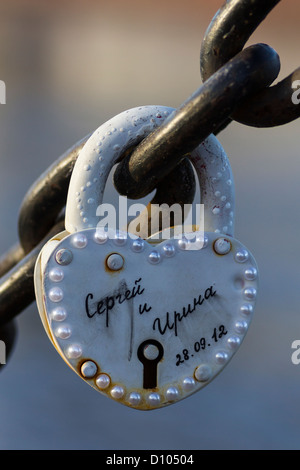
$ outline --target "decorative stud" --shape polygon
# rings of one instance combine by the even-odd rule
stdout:
[[[106,374],[101,374],[97,377],[96,382],[96,384],[99,389],[104,390],[110,385],[110,377]]]
[[[67,312],[66,312],[65,308],[61,307],[57,307],[56,309],[52,310],[52,313],[51,311],[50,316],[51,320],[58,322],[60,322],[65,320],[67,316]]]
[[[247,322],[243,321],[239,321],[237,322],[236,322],[234,327],[236,332],[239,334],[245,334],[245,333],[247,330],[248,326]]]
[[[129,395],[128,400],[128,401],[131,405],[136,406],[141,402],[141,396],[140,394],[136,392],[133,392]]]
[[[165,257],[169,258],[174,256],[176,252],[176,250],[173,244],[169,243],[167,243],[167,244],[163,246],[163,253]]]
[[[68,347],[66,351],[66,356],[70,359],[78,359],[82,354],[82,350],[81,346],[77,344],[73,344]]]
[[[54,282],[60,282],[62,281],[64,277],[64,273],[63,273],[62,269],[58,268],[53,268],[49,273],[49,279]]]
[[[218,238],[214,243],[214,249],[217,254],[221,255],[225,255],[229,253],[231,249],[231,244],[229,240],[227,238],[221,237],[222,238]]]
[[[256,289],[254,288],[247,288],[245,289],[244,290],[244,298],[247,300],[251,301],[255,300],[257,293]]]
[[[191,377],[185,377],[182,383],[183,389],[187,392],[193,390],[193,389],[195,386],[195,380]]]
[[[62,289],[58,287],[53,287],[55,288],[50,289],[49,294],[49,299],[53,302],[60,302],[63,298],[63,293]]]
[[[175,387],[169,387],[166,391],[166,399],[169,401],[174,401],[178,399],[179,393],[178,389]]]
[[[254,310],[252,305],[250,304],[246,304],[241,306],[240,310],[243,315],[248,316],[252,315],[253,311]]]
[[[142,252],[145,246],[145,244],[143,240],[141,239],[137,239],[133,241],[131,247],[134,252],[138,253]]]
[[[237,336],[232,336],[227,339],[227,343],[230,349],[233,350],[237,349],[239,346],[241,342],[240,338]]]
[[[160,262],[161,258],[161,256],[159,252],[157,251],[152,251],[149,255],[148,257],[148,261],[152,264],[158,264]]]
[[[158,393],[152,392],[154,393],[150,393],[147,398],[147,402],[152,406],[156,406],[160,404],[161,399],[160,395]]]
[[[247,250],[240,250],[242,251],[238,251],[235,255],[235,260],[239,263],[243,263],[247,261],[249,257],[249,254]]]
[[[96,374],[98,369],[96,364],[92,361],[87,361],[83,363],[81,367],[81,373],[83,377],[88,378],[93,378]]]
[[[88,242],[87,239],[87,238],[84,234],[80,233],[79,233],[72,236],[71,242],[74,248],[82,249],[86,247]]]
[[[61,249],[57,251],[55,255],[55,259],[57,263],[63,266],[69,265],[72,261],[73,259],[73,255],[71,251],[66,249]]]
[[[94,241],[98,244],[102,244],[106,243],[108,239],[108,235],[106,231],[103,229],[99,229],[97,228],[94,235]]]
[[[245,279],[251,281],[255,280],[257,277],[257,269],[253,267],[246,269],[244,275],[245,275]]]
[[[61,339],[66,339],[70,337],[72,332],[70,326],[66,325],[61,325],[55,329],[55,336]]]
[[[107,257],[106,263],[109,269],[113,271],[117,271],[121,270],[124,265],[124,259],[121,255],[117,253],[114,253]]]
[[[212,370],[210,366],[206,364],[201,364],[203,365],[199,365],[195,370],[195,371],[194,375],[197,381],[201,382],[205,382],[209,380],[212,376]]]
[[[187,250],[189,248],[190,242],[189,240],[184,237],[178,240],[178,245],[179,249],[183,250]]]
[[[227,362],[228,358],[228,354],[226,352],[222,351],[221,351],[217,353],[216,352],[215,358],[217,363],[221,365],[223,365]]]
[[[124,388],[121,386],[116,385],[111,389],[110,393],[113,398],[118,399],[122,398],[125,392]]]
[[[124,246],[126,244],[127,240],[127,233],[117,232],[113,240],[115,244],[115,245],[120,246]]]

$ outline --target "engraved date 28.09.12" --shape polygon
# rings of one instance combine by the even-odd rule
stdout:
[[[187,349],[183,349],[181,354],[176,354],[176,367],[193,357],[195,353],[198,353],[210,347],[214,344],[220,339],[228,333],[224,325],[219,325],[218,327],[213,329],[213,332],[209,340],[204,337],[201,337],[198,342],[197,340],[194,344],[191,351]]]

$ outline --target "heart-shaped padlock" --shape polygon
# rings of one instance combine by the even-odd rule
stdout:
[[[106,180],[113,165],[127,149],[137,144],[163,121],[174,110],[166,107],[146,106],[124,112],[102,125],[89,139],[80,153],[71,178],[66,210],[66,230],[50,240],[40,253],[35,270],[35,288],[38,307],[46,332],[57,350],[70,367],[96,390],[125,405],[142,410],[154,409],[175,403],[199,390],[213,379],[230,360],[241,344],[251,320],[257,295],[257,267],[252,255],[239,241],[233,238],[234,212],[234,190],[233,179],[228,159],[217,139],[212,134],[190,155],[199,179],[205,231],[171,238],[155,244],[128,233],[97,227]]]

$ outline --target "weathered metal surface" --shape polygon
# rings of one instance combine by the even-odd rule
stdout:
[[[3,276],[19,262],[24,258],[25,254],[23,248],[19,245],[21,244],[17,243],[11,247],[7,252],[0,257],[0,278]]]
[[[121,240],[108,237],[105,241],[97,242],[94,229],[89,229],[67,236],[59,242],[55,239],[40,257],[36,269],[38,306],[48,335],[58,352],[72,369],[97,391],[127,406],[142,410],[154,409],[169,405],[190,396],[207,384],[227,365],[241,344],[251,321],[257,293],[257,269],[254,259],[241,243],[230,237],[225,237],[225,241],[229,247],[223,253],[224,237],[216,233],[205,233],[205,245],[201,250],[193,251],[186,249],[181,240],[171,239],[153,247],[145,241],[136,248],[136,239],[129,237]],[[115,252],[124,259],[124,263],[119,270],[109,272],[106,267],[107,259]],[[57,264],[56,256],[57,250],[67,250],[73,253],[72,261],[66,265]],[[86,243],[79,248],[77,235],[86,237]]]
[[[293,86],[294,82],[299,81],[300,84],[300,67],[287,77],[279,82],[275,85],[259,92],[253,97],[249,98],[243,103],[243,107],[238,109],[238,111],[232,114],[232,118],[237,121],[244,124],[255,127],[272,127],[286,124],[300,117],[300,106],[295,104],[292,99],[292,95],[294,90]]]
[[[64,224],[61,222],[53,227],[47,236],[27,255],[23,258],[0,279],[0,326],[2,326],[9,322],[20,313],[35,300],[33,280],[34,268],[38,254],[47,241],[57,233],[63,229]]]
[[[114,183],[119,193],[132,198],[137,198],[149,193],[178,163],[185,156],[195,149],[201,142],[222,125],[246,97],[271,84],[278,74],[280,67],[279,57],[275,51],[266,45],[255,45],[243,50],[216,72],[187,100],[166,119],[162,126],[145,138],[135,150],[120,163],[116,169],[114,177]]]
[[[230,0],[225,2],[215,15],[206,31],[201,47],[200,58],[200,68],[203,81],[205,81],[227,62],[240,52],[250,37],[256,29],[271,11],[281,0],[250,0]]]
[[[201,46],[200,63],[201,74],[203,81],[207,80],[230,59],[240,52],[255,30],[280,0],[231,0],[226,2],[214,17],[206,33]],[[276,85],[263,89],[254,93],[234,111],[231,118],[246,125],[257,127],[270,127],[282,125],[300,117],[300,107],[293,105],[291,98],[292,92],[291,81],[299,79],[300,71],[298,69]]]

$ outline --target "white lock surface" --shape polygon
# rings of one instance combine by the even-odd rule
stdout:
[[[190,251],[187,243],[177,239],[172,239],[156,245],[131,237],[115,238],[111,235],[103,242],[96,238],[94,229],[67,236],[61,240],[57,236],[55,250],[48,256],[40,257],[36,269],[36,276],[41,278],[42,287],[38,302],[44,313],[44,322],[49,335],[55,346],[67,363],[96,390],[123,404],[142,410],[162,407],[187,397],[207,384],[226,366],[241,344],[250,324],[257,294],[257,269],[255,261],[247,249],[238,241],[230,237],[214,233],[206,233],[203,249]],[[119,269],[110,269],[107,263],[112,254],[117,255],[123,260]],[[229,246],[223,255],[224,238]],[[65,252],[70,255],[66,257],[60,256]]]

